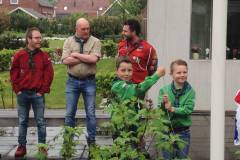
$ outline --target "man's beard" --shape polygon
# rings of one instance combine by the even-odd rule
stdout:
[[[132,36],[126,36],[125,34],[124,38],[129,42],[132,41],[133,37],[132,39]]]

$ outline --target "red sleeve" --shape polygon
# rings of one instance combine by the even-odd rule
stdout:
[[[156,51],[151,45],[148,51],[149,53],[149,62],[147,67],[148,69],[148,74],[151,75],[154,73],[155,73],[155,72],[157,68],[158,62],[157,53],[156,55]]]
[[[39,92],[39,93],[44,94],[44,93],[48,93],[50,92],[50,88],[53,78],[54,75],[53,68],[50,57],[49,57],[47,53],[44,53],[44,67],[43,74],[44,78],[43,76],[43,81],[42,86]]]
[[[10,71],[10,76],[12,87],[14,91],[16,94],[20,91],[19,88],[18,84],[20,75],[20,63],[19,58],[20,58],[18,53],[16,53],[13,58]]]
[[[236,95],[234,100],[235,100],[236,103],[240,104],[240,89],[237,93],[237,95]]]
[[[123,40],[119,42],[118,45],[118,52],[117,57],[121,56],[126,55],[126,52],[125,54],[126,50],[125,51],[123,47],[126,45],[126,44],[124,40]]]

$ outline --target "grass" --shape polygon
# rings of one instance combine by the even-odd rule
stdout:
[[[64,40],[49,40],[51,39],[48,40],[49,44],[49,48],[62,48],[63,46]]]
[[[45,94],[46,102],[46,107],[51,109],[56,108],[65,108],[65,90],[67,75],[66,66],[61,64],[57,64],[59,65],[54,65],[54,79],[51,88],[51,90],[50,94]],[[114,58],[110,59],[108,59],[100,60],[97,65],[97,74],[103,74],[111,72],[114,72],[115,64]],[[15,108],[16,106],[16,97],[14,92],[13,94],[9,81],[7,83],[7,84],[4,96],[4,101],[7,108]],[[4,80],[5,80],[9,80],[9,75],[9,71],[4,71],[6,72],[0,72],[0,78]],[[96,101],[97,105],[101,102],[101,96],[97,93]],[[80,97],[79,102],[78,104],[79,108],[83,108],[83,104],[82,97]],[[0,99],[0,108],[3,108],[3,106],[1,98]],[[12,95],[13,97],[13,105],[12,102]]]

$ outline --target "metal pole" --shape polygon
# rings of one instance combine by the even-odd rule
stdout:
[[[227,0],[213,0],[213,11],[212,34],[212,63],[211,86],[211,122],[210,145],[210,160],[224,160],[224,139],[225,115],[224,102],[225,96],[224,98],[225,88],[225,68],[226,46],[226,42],[227,20]]]

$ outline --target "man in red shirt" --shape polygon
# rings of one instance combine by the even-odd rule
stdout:
[[[122,33],[124,37],[124,40],[120,41],[119,45],[118,46],[118,56],[128,56],[132,63],[133,69],[133,74],[132,79],[133,83],[139,83],[144,81],[145,77],[151,75],[156,71],[157,65],[157,57],[156,52],[152,45],[147,42],[146,40],[142,40],[139,36],[141,31],[140,24],[137,20],[131,19],[127,20],[124,24]]]
[[[52,65],[51,60],[46,52],[44,52],[40,49],[42,37],[39,29],[35,27],[27,29],[26,36],[26,48],[19,50],[14,56],[10,72],[11,81],[13,89],[17,96],[18,109],[19,125],[18,147],[15,153],[15,157],[23,157],[26,153],[26,139],[30,108],[32,107],[37,125],[38,129],[38,143],[46,143],[46,125],[44,117],[44,111],[45,107],[44,100],[44,93],[49,93],[51,83],[53,79],[53,69]],[[40,148],[39,151],[47,154],[46,150]]]

